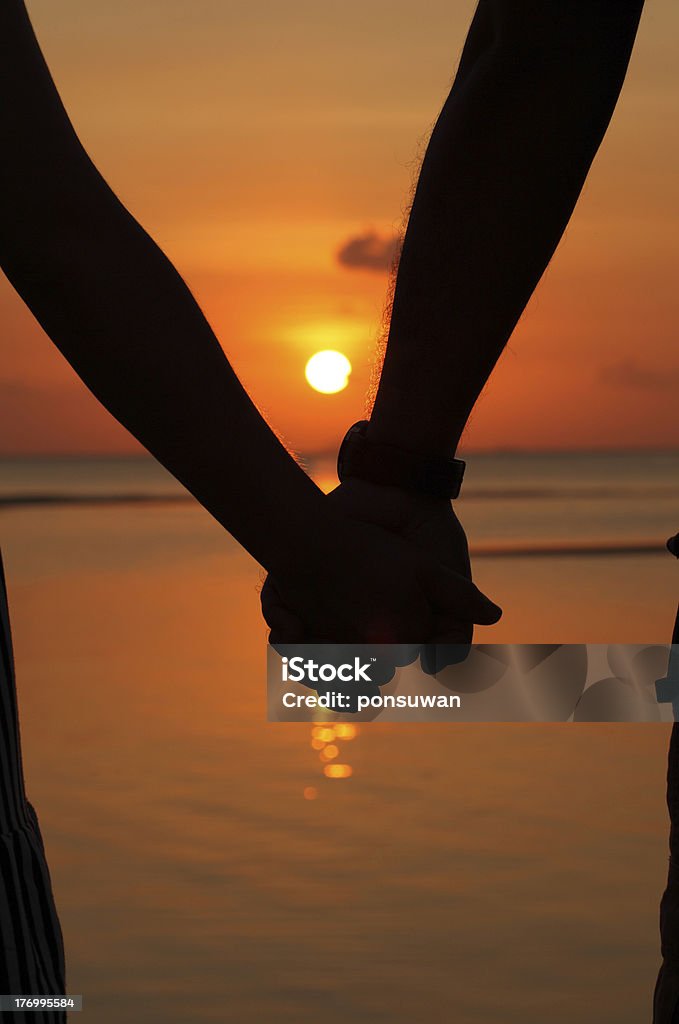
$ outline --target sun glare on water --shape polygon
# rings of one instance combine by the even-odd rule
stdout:
[[[352,368],[349,360],[343,353],[333,350],[324,350],[316,353],[308,360],[305,370],[305,374],[307,381],[312,388],[323,394],[332,394],[342,391],[347,387],[349,378]]]

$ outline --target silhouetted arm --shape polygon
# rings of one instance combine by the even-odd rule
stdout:
[[[433,131],[420,173],[399,266],[386,353],[368,435],[376,441],[400,445],[434,455],[452,455],[473,406],[561,238],[614,109],[625,76],[644,0],[480,0],[452,90]]]
[[[16,0],[2,0],[0,7],[0,138],[2,146],[0,169],[0,259],[4,271],[45,330],[97,397],[248,549],[261,564],[277,566],[279,553],[304,542],[304,523],[321,513],[322,495],[275,438],[240,385],[214,335],[181,277],[148,235],[120,203],[87,156],[70,123],[35,40],[24,5]],[[298,505],[293,515],[277,497],[293,489]]]
[[[422,453],[426,457],[453,455],[471,410],[554,251],[571,214],[614,109],[625,76],[644,0],[480,0],[453,86],[430,139],[420,173],[399,264],[385,358],[368,430],[370,440]],[[334,491],[328,500],[347,516],[387,528],[430,551],[457,573],[472,575],[466,537],[449,502],[350,477]],[[470,624],[459,622],[437,638],[439,644],[471,642]],[[271,586],[265,586],[262,597],[266,618],[275,629],[281,602]],[[441,646],[431,665],[447,663]]]
[[[384,532],[344,520],[282,447],[244,391],[198,306],[173,266],[110,190],[77,139],[43,59],[21,0],[0,0],[0,265],[45,330],[94,394],[280,582],[289,602],[310,629],[333,640],[378,637],[411,641],[426,638],[437,616],[451,614],[494,619],[499,613],[470,585]]]

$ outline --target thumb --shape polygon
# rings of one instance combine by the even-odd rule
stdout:
[[[433,565],[428,568],[422,580],[424,592],[432,607],[437,613],[444,613],[460,621],[486,625],[496,624],[502,616],[502,609],[482,593],[471,580],[443,566]]]
[[[270,640],[271,644],[286,642],[302,642],[305,638],[305,628],[298,615],[285,605],[276,586],[268,576],[260,595],[262,614],[271,631]]]

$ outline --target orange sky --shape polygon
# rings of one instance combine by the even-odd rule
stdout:
[[[387,237],[400,223],[419,147],[446,93],[475,3],[464,0],[433,0],[417,15],[410,0],[347,0],[337,5],[308,0],[261,0],[256,4],[210,0],[119,0],[115,5],[79,0],[28,0],[37,33],[81,138],[116,191],[179,266],[207,313],[237,371],[274,426],[295,449],[311,451],[335,445],[348,424],[360,416],[387,282],[385,272],[344,268],[335,255],[345,242],[372,230]],[[468,448],[537,447],[541,448],[675,446],[679,443],[675,396],[679,391],[679,355],[676,344],[679,147],[673,127],[679,111],[679,9],[673,0],[652,0],[644,16],[637,48],[619,109],[562,246],[475,412],[465,443]],[[97,406],[3,280],[0,284],[2,371],[0,378],[0,452],[132,451],[135,443]],[[304,365],[314,350],[339,347],[355,364],[350,386],[338,396],[316,395],[304,381]]]

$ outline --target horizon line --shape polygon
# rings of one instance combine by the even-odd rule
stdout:
[[[508,455],[547,456],[591,455],[620,455],[629,454],[652,455],[679,455],[679,445],[669,446],[650,445],[637,447],[633,446],[600,446],[569,448],[530,448],[526,447],[460,448],[457,453],[464,458],[472,458]],[[150,453],[142,450],[137,452],[114,451],[108,452],[95,451],[35,452],[0,452],[0,461],[59,460],[74,460],[78,459],[99,460],[118,460],[131,459],[148,460],[160,463],[158,459]],[[336,459],[336,449],[328,448],[311,450],[293,449],[289,452],[298,462],[307,459]]]

